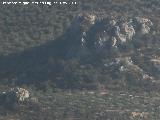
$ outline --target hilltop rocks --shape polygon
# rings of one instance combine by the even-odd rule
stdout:
[[[91,24],[94,24],[96,19],[96,16],[94,15],[87,15],[83,18],[86,20]]]
[[[82,25],[81,23],[82,27],[90,26],[88,25],[94,25],[96,21],[96,16],[92,14],[86,13],[84,14],[79,14],[78,19],[81,19],[82,21]],[[86,30],[87,30],[87,29],[86,28]]]
[[[135,35],[135,31],[133,27],[130,22],[124,22],[126,23],[122,23],[122,25],[118,26],[118,25],[113,27],[115,27],[115,34],[116,32],[115,36],[117,40],[121,41],[121,43],[128,42],[126,41],[132,40],[133,36]]]
[[[84,13],[86,14],[82,14],[78,15],[78,16],[74,22],[75,24],[71,25],[75,28],[79,29],[80,33],[79,33],[81,37],[80,41],[82,46],[87,46],[92,45],[92,47],[99,48],[104,48],[107,44],[107,46],[116,47],[120,45],[125,43],[130,42],[137,33],[142,35],[147,34],[150,32],[151,27],[153,24],[149,19],[141,17],[130,18],[125,20],[123,20],[120,18],[103,17],[101,18],[93,14],[89,13]]]
[[[149,33],[152,32],[152,28],[153,24],[150,19],[138,16],[132,17],[116,16],[98,15],[91,13],[86,13],[78,15],[71,26],[71,28],[75,28],[70,34],[69,38],[66,40],[70,40],[67,54],[71,59],[75,56],[81,59],[83,65],[83,61],[92,65],[97,67],[98,66],[100,70],[102,65],[104,69],[102,73],[98,73],[101,75],[107,76],[107,78],[119,80],[125,80],[121,83],[124,83],[128,81],[136,85],[145,83],[144,85],[150,84],[159,77],[153,72],[157,72],[157,68],[160,68],[156,60],[152,60],[152,64],[149,60],[152,56],[146,56],[148,52],[152,55],[152,49],[148,49],[147,47],[153,45],[152,39],[147,38]],[[151,33],[151,38],[153,35]]]
[[[150,31],[150,27],[154,24],[147,18],[136,17],[135,20],[137,24],[137,27],[139,25],[140,30],[142,34],[148,34]]]
[[[78,51],[85,51],[82,53],[87,53],[90,55],[97,56],[100,58],[105,58],[108,62],[103,64],[108,71],[114,72],[112,71],[115,70],[119,76],[128,76],[130,77],[126,79],[131,79],[130,76],[133,76],[133,79],[140,80],[148,80],[152,81],[155,77],[151,77],[153,76],[153,74],[148,72],[150,70],[146,67],[143,67],[139,65],[139,60],[143,60],[140,58],[133,62],[132,60],[132,56],[142,54],[138,51],[138,47],[141,47],[141,43],[145,41],[141,39],[146,37],[145,35],[150,33],[150,32],[152,28],[153,24],[150,19],[142,17],[125,17],[121,16],[121,17],[103,15],[103,16],[92,14],[94,13],[85,13],[79,15],[76,18],[73,25],[79,32],[74,31],[75,39],[73,36],[73,40],[77,40],[79,44],[76,54],[80,52]],[[154,66],[158,67],[157,62],[153,62]],[[142,64],[146,64],[148,63],[144,60]],[[143,56],[138,56],[141,57],[145,57]],[[78,56],[80,56],[79,53]]]

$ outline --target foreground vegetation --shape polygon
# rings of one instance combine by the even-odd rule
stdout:
[[[113,120],[158,120],[160,116],[159,115],[160,106],[159,102],[160,98],[160,94],[157,92],[144,92],[138,91],[134,92],[129,90],[113,91],[108,90],[105,94],[100,91],[73,91],[75,92],[63,91],[54,93],[50,91],[45,92],[37,92],[37,90],[34,94],[34,101],[21,104],[18,109],[14,109],[14,112],[8,111],[10,110],[1,111],[1,119],[4,120],[4,119],[9,120],[11,119],[16,120],[20,119],[27,120],[83,120],[104,120],[108,119]]]

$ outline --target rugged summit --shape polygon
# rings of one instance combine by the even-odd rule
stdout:
[[[83,14],[79,14],[74,21],[71,28],[73,28],[72,31],[75,35],[76,33],[80,34],[81,38],[81,45],[84,46],[92,42],[92,44],[98,48],[99,47],[103,47],[106,45],[113,46],[111,47],[116,47],[127,42],[132,41],[137,34],[142,34],[140,35],[148,34],[150,31],[153,24],[148,18],[139,17],[129,18],[125,20],[124,20],[121,18],[114,18],[109,16],[107,17],[99,17],[93,14],[89,13],[85,13]],[[109,41],[110,45],[108,43]]]
[[[143,81],[155,82],[155,79],[158,79],[157,76],[153,76],[159,71],[158,62],[159,61],[154,59],[154,55],[150,56],[146,55],[144,51],[148,51],[147,50],[148,43],[141,43],[144,39],[146,37],[153,35],[153,25],[152,21],[148,18],[138,16],[132,17],[126,17],[120,16],[122,17],[110,16],[100,16],[95,14],[90,13],[86,13],[82,14],[79,14],[72,23],[67,35],[66,40],[71,40],[70,44],[75,44],[70,47],[71,48],[68,54],[70,54],[74,51],[77,56],[81,56],[84,61],[84,55],[86,56],[85,59],[90,56],[96,56],[95,60],[100,59],[101,63],[105,68],[111,76],[115,74],[121,78],[118,79],[124,79],[136,81]],[[144,68],[147,64],[149,68]],[[76,53],[74,50],[79,48]],[[77,44],[73,43],[77,42]],[[142,53],[142,49],[144,50]]]

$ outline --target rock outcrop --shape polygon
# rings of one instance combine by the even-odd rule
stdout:
[[[160,71],[160,58],[156,59],[151,59],[151,61],[156,68]]]
[[[153,75],[152,74],[148,74],[148,71],[139,65],[134,61],[132,61],[132,55],[137,55],[135,54],[143,55],[138,57],[142,57],[138,60],[143,60],[144,55],[135,47],[140,45],[137,44],[141,43],[143,37],[151,32],[153,24],[150,19],[142,17],[133,17],[123,18],[125,17],[98,16],[94,14],[90,13],[84,13],[86,14],[81,14],[75,19],[73,24],[72,24],[71,28],[77,28],[73,30],[72,30],[71,34],[76,36],[76,38],[72,40],[79,40],[80,49],[77,50],[80,51],[84,48],[87,48],[88,51],[91,51],[92,55],[104,56],[106,55],[105,59],[109,59],[107,60],[111,62],[104,63],[104,66],[109,70],[113,68],[117,70],[119,70],[119,74],[123,74],[124,76],[128,74],[133,74],[133,76],[139,76],[135,79],[144,80],[149,80],[151,81],[155,78],[151,76]],[[151,60],[155,67],[159,69],[159,61],[157,60]]]
[[[12,88],[9,90],[1,93],[1,96],[0,94],[2,102],[9,103],[13,103],[13,104],[21,102],[23,102],[29,98],[30,96],[30,95],[29,91],[23,88],[15,87],[17,88]]]
[[[133,74],[131,75],[136,75],[135,78],[137,75],[138,79],[136,80],[150,80],[151,83],[154,79],[154,77],[153,77],[147,73],[140,67],[133,62],[131,57],[118,57],[120,58],[116,58],[111,62],[109,63],[104,65],[105,67],[111,69],[109,68],[113,68],[119,70],[119,73],[125,76],[126,75],[129,73],[130,75]]]
[[[77,17],[75,21],[76,21],[74,25],[73,23],[74,28],[78,28],[81,33],[81,45],[84,46],[88,43],[93,42],[93,45],[97,46],[98,48],[109,44],[110,43],[110,46],[115,47],[116,47],[121,44],[131,41],[136,34],[139,33],[143,35],[149,33],[153,24],[149,19],[141,17],[129,18],[129,19],[125,21],[117,18],[117,19],[110,18],[108,17],[104,17],[100,18],[93,14],[87,13],[83,14],[81,14]],[[110,42],[108,42],[109,40]]]
[[[30,95],[28,90],[27,90],[23,88],[17,88],[19,87],[11,89],[11,91],[9,92],[15,93],[18,101],[24,101],[29,98],[29,94]]]
[[[139,25],[139,28],[142,34],[148,34],[150,31],[150,27],[154,24],[151,22],[152,21],[147,18],[136,17],[135,20],[138,27]]]

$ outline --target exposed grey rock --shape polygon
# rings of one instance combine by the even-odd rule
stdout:
[[[142,79],[140,80],[153,80],[154,78],[146,73],[143,69],[138,66],[139,65],[134,64],[131,58],[132,57],[126,57],[121,60],[125,63],[123,65],[125,66],[121,66],[120,70],[122,71],[120,72],[125,72],[129,71],[134,73],[138,73],[140,78]]]
[[[2,92],[2,96],[4,96],[3,100],[4,98],[4,102],[10,103],[13,102],[13,103],[16,102],[22,102],[29,98],[30,94],[29,91],[23,88],[15,87],[17,88],[12,88],[8,91],[4,92]]]
[[[95,24],[96,20],[96,16],[93,14],[87,13],[83,13],[85,14],[79,14],[78,16],[78,20],[81,20],[80,23],[79,23],[83,32],[87,31],[91,26]]]
[[[12,91],[16,92],[16,95],[19,101],[24,101],[29,98],[29,94],[30,95],[28,90],[27,90],[23,88],[14,88]]]
[[[150,32],[150,27],[144,24],[142,24],[142,29],[141,30],[142,34],[146,34]]]
[[[123,43],[129,41],[130,39],[131,41],[134,35],[135,35],[135,31],[133,26],[132,26],[130,22],[126,22],[122,24],[121,27],[117,26],[114,27],[116,27],[116,31],[114,32],[116,32],[116,36],[118,40],[119,40]]]
[[[100,48],[105,46],[106,45],[110,44],[111,47],[116,47],[121,44],[128,42],[130,42],[137,33],[142,35],[147,34],[150,32],[151,28],[150,28],[153,24],[149,19],[140,17],[135,17],[135,18],[124,21],[122,21],[119,19],[101,18],[101,19],[96,16],[96,15],[89,13],[85,13],[83,14],[79,14],[76,21],[78,21],[74,24],[73,25],[81,31],[81,45],[83,46],[89,42],[86,41],[92,41],[95,43],[91,44],[97,46],[94,48]]]
[[[139,25],[140,26],[140,30],[142,34],[148,34],[150,31],[150,27],[154,24],[147,18],[137,17],[135,18],[137,23],[134,23],[138,25],[137,26]]]
[[[151,61],[158,70],[160,71],[160,58],[156,59],[151,59]]]
[[[113,47],[118,47],[116,46],[117,40],[115,37],[112,37],[112,43],[113,41],[112,46]]]
[[[109,20],[109,24],[112,26],[115,26],[117,22],[115,20],[111,20],[110,22]]]
[[[108,63],[104,64],[104,66],[110,68],[114,68],[118,69],[121,74],[126,75],[129,73],[131,74],[135,74],[135,73],[139,76],[139,80],[153,80],[154,78],[145,72],[142,68],[135,64],[133,62],[131,57],[118,57],[120,58],[115,58],[115,60],[113,60],[113,62]]]
[[[86,43],[85,39],[86,37],[86,32],[84,32],[83,31],[81,40],[81,44],[83,47]]]

